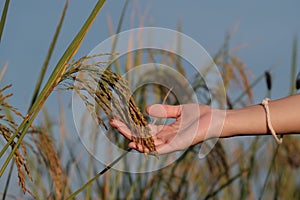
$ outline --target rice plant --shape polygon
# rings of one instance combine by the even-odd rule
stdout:
[[[137,174],[121,172],[111,167],[118,162],[126,162],[126,156],[112,157],[109,165],[100,164],[82,146],[77,135],[70,129],[65,121],[64,107],[58,102],[60,112],[58,121],[52,118],[44,104],[51,93],[56,90],[62,93],[76,92],[82,99],[93,118],[106,132],[106,136],[116,144],[127,150],[128,141],[109,125],[109,119],[116,117],[128,126],[134,133],[133,140],[138,143],[150,154],[155,154],[155,148],[147,126],[149,122],[144,109],[152,101],[177,105],[178,100],[169,89],[158,85],[147,85],[133,92],[128,87],[135,78],[151,79],[151,74],[143,77],[130,77],[126,79],[120,75],[141,64],[156,61],[176,69],[182,76],[187,77],[190,72],[185,61],[167,52],[157,51],[138,51],[132,52],[116,60],[118,52],[114,52],[114,43],[111,52],[103,52],[99,55],[84,56],[76,61],[72,61],[74,55],[105,1],[97,1],[94,9],[57,64],[55,68],[42,90],[41,84],[59,34],[68,4],[64,8],[44,63],[32,97],[28,113],[22,114],[8,102],[13,97],[10,91],[10,85],[0,88],[1,174],[1,198],[72,199],[78,198],[87,199],[239,199],[270,198],[295,199],[300,198],[298,176],[300,163],[299,152],[299,140],[291,136],[286,136],[281,147],[275,146],[265,137],[249,137],[245,139],[234,139],[233,143],[226,139],[219,140],[215,147],[204,159],[199,160],[198,153],[201,144],[190,147],[174,163],[157,171]],[[227,34],[224,43],[214,57],[214,61],[218,66],[225,84],[227,95],[227,108],[231,109],[250,104],[254,95],[252,88],[265,78],[266,82],[266,96],[272,96],[272,74],[268,71],[264,72],[253,81],[249,79],[251,72],[244,62],[230,51],[229,46],[232,34]],[[192,85],[202,103],[212,105],[203,77],[193,76]],[[299,87],[299,78],[296,74],[297,39],[293,44],[291,74],[291,93],[295,93]],[[19,184],[24,194],[14,194],[11,183],[15,171]],[[1,34],[5,24],[5,17],[10,1],[6,1],[6,8],[3,12],[0,26]],[[124,14],[127,10],[128,1],[126,1],[118,26],[119,33]],[[32,122],[39,113],[43,122],[36,124]],[[100,62],[93,62],[94,57],[109,58]],[[240,95],[232,94],[232,90],[240,90]],[[163,75],[155,78],[164,79]]]

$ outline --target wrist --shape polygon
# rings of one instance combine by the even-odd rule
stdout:
[[[230,137],[240,135],[247,135],[266,134],[268,131],[266,120],[266,114],[264,109],[262,105],[253,105],[255,106],[250,106],[245,108],[239,109],[229,110],[227,111],[223,129],[221,136],[222,137]]]

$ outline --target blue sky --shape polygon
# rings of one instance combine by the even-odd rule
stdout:
[[[299,38],[300,20],[300,2],[296,0],[284,1],[277,0],[271,1],[240,1],[236,0],[222,1],[191,1],[169,0],[162,1],[156,0],[145,1],[131,0],[123,23],[122,30],[126,30],[140,26],[142,20],[145,26],[150,25],[173,29],[177,29],[178,23],[182,23],[182,31],[197,41],[212,55],[220,48],[224,41],[225,34],[230,32],[235,26],[239,26],[230,45],[233,47],[246,44],[247,46],[236,53],[256,76],[262,73],[271,67],[274,81],[274,90],[272,94],[274,98],[285,96],[289,88],[290,67],[291,63],[292,41],[295,36]],[[27,106],[41,66],[60,16],[65,1],[57,0],[51,1],[38,1],[28,0],[26,1],[11,1],[6,26],[0,46],[0,67],[8,61],[9,67],[5,76],[5,83],[13,83],[14,101],[21,110]],[[71,0],[61,34],[48,70],[48,75],[89,14],[96,1],[85,1],[77,2]],[[108,22],[111,18],[115,31],[123,5],[120,1],[113,0],[107,2],[98,17],[83,43],[76,56],[78,58],[89,53],[92,48],[109,36]],[[262,98],[265,93],[264,83],[255,88],[257,101]]]

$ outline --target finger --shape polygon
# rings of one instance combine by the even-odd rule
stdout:
[[[129,147],[143,153],[149,153],[149,149],[145,147],[143,147],[140,143],[136,144],[135,142],[130,142],[128,145]]]
[[[147,107],[146,110],[148,114],[154,117],[165,118],[176,118],[180,116],[181,114],[181,107],[180,105],[176,106],[167,105],[161,104],[154,104]]]
[[[155,140],[156,152],[159,156],[160,155],[172,152],[173,151],[174,151],[170,145],[165,143],[160,140],[157,140],[156,142]],[[129,147],[138,151],[142,153],[147,152],[145,153],[149,153],[149,150],[147,149],[143,149],[142,145],[140,143],[136,144],[135,142],[131,142],[128,144],[128,148]]]
[[[131,142],[128,144],[128,148],[129,147],[133,149],[137,150],[137,146],[135,142]]]
[[[130,130],[125,124],[120,121],[114,119],[110,121],[111,126],[115,127],[121,134],[127,138],[127,139],[132,140],[132,134]]]

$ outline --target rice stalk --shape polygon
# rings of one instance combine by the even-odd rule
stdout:
[[[71,158],[69,162],[67,163],[66,172],[68,177],[66,186],[67,188],[71,188],[71,182],[74,176],[76,176],[77,179],[79,179],[79,182],[82,183],[84,182],[83,174],[82,170],[83,171],[79,164],[80,163],[80,159],[84,156],[84,151],[79,152],[81,153],[76,154],[76,156],[74,155],[72,147],[69,146],[67,142],[67,145],[66,145],[69,152]],[[66,194],[63,195],[66,196]]]
[[[299,199],[294,196],[295,194],[293,193],[297,193],[298,189],[297,178],[298,178],[297,174],[299,173],[300,162],[299,153],[300,152],[299,145],[299,140],[294,136],[285,136],[285,142],[279,150],[279,151],[278,155],[276,159],[276,163],[277,163],[274,169],[274,173],[276,174],[280,174],[279,176],[275,177],[273,181],[274,185],[274,189],[277,189],[277,194],[279,198],[292,199]],[[288,193],[289,195],[286,194]]]
[[[68,138],[66,138],[67,134],[66,119],[65,112],[62,101],[60,94],[58,97],[59,97],[58,101],[59,101],[59,133],[60,138],[59,136],[58,152],[57,150],[59,157],[62,158],[63,154],[64,141]]]
[[[115,33],[114,33],[116,36],[113,42],[111,52],[115,52],[118,40],[118,35],[121,31],[122,26],[124,18],[125,18],[125,16],[129,2],[129,0],[126,0],[123,7],[118,23],[117,29]],[[117,73],[120,73],[119,68],[119,64],[117,59],[116,62],[113,64],[117,65],[115,67]],[[114,60],[115,56],[114,54],[111,54],[110,60]],[[107,67],[109,68],[112,66]]]
[[[153,139],[147,126],[148,122],[147,121],[139,109],[133,97],[127,82],[124,78],[108,69],[103,69],[100,62],[92,64],[87,64],[89,59],[94,57],[86,57],[70,65],[66,73],[63,77],[67,80],[74,80],[78,82],[78,84],[71,82],[67,83],[67,89],[73,89],[82,99],[90,112],[98,123],[100,125],[104,126],[104,128],[108,129],[104,122],[107,117],[108,120],[115,118],[122,122],[132,131],[133,135],[132,140],[137,144],[141,144],[145,153],[155,153],[156,151]],[[106,117],[102,119],[97,115],[93,111],[95,107],[89,98],[83,92],[87,93],[105,113]],[[84,76],[82,78],[78,72],[90,75],[90,80]]]
[[[170,167],[163,169],[156,174],[151,174],[153,175],[148,184],[144,187],[144,181],[141,177],[137,178],[131,175],[124,175],[118,181],[112,173],[106,173],[104,178],[108,181],[100,184],[104,184],[103,189],[97,186],[97,191],[95,191],[99,196],[103,195],[103,198],[108,197],[116,199],[125,198],[122,196],[128,189],[128,187],[124,187],[128,184],[128,179],[132,182],[129,183],[135,183],[136,190],[132,194],[134,198],[138,198],[134,195],[142,194],[137,192],[145,192],[141,195],[145,199],[153,198],[152,199],[166,198],[170,195],[179,194],[175,197],[184,197],[188,198],[195,197],[202,198],[204,193],[208,195],[206,191],[209,184],[207,183],[211,180],[217,180],[215,185],[211,188],[210,193],[215,193],[212,198],[222,197],[224,193],[229,191],[227,184],[230,186],[233,183],[223,183],[227,180],[233,182],[231,178],[225,180],[227,170],[224,170],[224,166],[222,166],[222,159],[228,159],[225,157],[220,159],[219,156],[223,154],[221,149],[220,149],[212,154],[217,156],[211,158],[211,167],[214,167],[222,169],[219,173],[216,169],[214,173],[207,173],[208,169],[207,165],[203,166],[197,165],[192,165],[191,161],[195,161],[194,154],[195,156],[194,147],[187,151],[190,154],[184,154],[178,163],[174,164],[173,166],[177,164],[176,172],[174,174],[170,173]],[[112,86],[106,83],[98,86],[98,82],[101,81],[97,73],[103,75],[103,71],[100,72],[94,68],[93,64],[89,66],[86,65],[81,67],[77,72],[73,71],[67,71],[61,79],[60,84],[64,86],[69,90],[78,89],[78,91],[81,95],[90,111],[93,113],[95,109],[94,101],[89,102],[89,96],[95,97],[96,106],[102,102],[110,102],[102,105],[103,107],[109,115],[114,117],[119,113],[115,110],[121,110],[124,115],[129,112],[124,111],[125,104],[118,107],[117,102],[123,102],[118,95],[119,93],[115,91]],[[74,175],[75,173],[83,183],[82,174],[84,170],[79,166],[78,161],[75,157],[74,154],[69,146],[67,146],[71,154],[71,158],[67,165],[68,170],[68,166],[77,167],[77,172],[71,171],[70,175]],[[92,80],[85,80],[84,77],[77,77],[76,74],[83,71],[89,71],[96,74],[92,78]],[[166,92],[166,89],[162,87],[154,87],[159,101]],[[146,104],[147,100],[146,95],[142,96],[136,103],[141,107]],[[106,126],[109,131],[110,129],[107,125],[106,117],[100,118],[101,115],[96,115],[97,120],[99,123],[102,119],[102,126]],[[100,180],[95,177],[86,184],[81,186],[81,191],[93,182]],[[198,196],[194,195],[196,192],[188,193],[193,186],[197,188]],[[173,182],[172,191],[168,191],[168,182],[166,181]],[[207,92],[204,84],[198,86],[203,89],[201,96]],[[140,90],[138,94],[146,94],[147,90]],[[188,170],[187,163],[191,164],[189,167],[200,170]],[[75,86],[71,85],[74,81],[82,83]],[[172,65],[172,59],[177,59],[172,57],[167,61]],[[177,175],[183,172],[185,172],[186,177]],[[234,71],[237,79],[239,75],[239,71]],[[244,179],[244,173],[236,179]],[[110,95],[117,99],[109,101]],[[232,165],[228,165],[229,170],[235,166]],[[242,96],[248,94],[248,91],[242,90],[245,92]],[[75,69],[74,68],[71,63],[68,67]],[[136,57],[136,61],[138,63],[140,58]],[[110,178],[109,188],[105,183],[109,182]],[[240,103],[240,98],[235,101]],[[129,177],[124,181],[124,176]],[[174,102],[172,97],[170,103]],[[82,61],[83,61],[89,58],[83,58]],[[83,86],[87,83],[90,86]],[[176,68],[179,64],[174,64]],[[95,114],[100,114],[97,110]],[[96,175],[99,179],[101,175]],[[187,178],[190,182],[185,182]],[[105,194],[100,194],[103,190]],[[109,63],[103,63],[104,66]],[[69,80],[70,84],[65,82]],[[252,88],[251,85],[246,88]],[[100,62],[99,69],[102,64]],[[112,85],[116,85],[119,83],[115,83]],[[86,91],[90,91],[90,93],[84,92]],[[67,180],[71,180],[70,176]],[[77,194],[81,192],[77,190]],[[119,177],[122,176],[119,172]],[[114,191],[109,189],[114,188]],[[233,108],[235,106],[231,103]],[[119,186],[116,184],[120,182]],[[72,194],[74,198],[76,195]],[[232,80],[228,80],[229,83]],[[240,83],[245,84],[242,81]],[[91,87],[95,85],[97,87]],[[206,102],[211,103],[208,101],[203,101]],[[242,154],[245,156],[248,154]],[[134,66],[133,62],[132,66]],[[218,187],[223,186],[225,187]]]
[[[71,64],[68,68],[64,76],[64,80],[69,80],[69,82],[62,82],[61,85],[65,85],[68,90],[72,89],[79,95],[87,107],[88,110],[91,114],[95,108],[93,104],[88,96],[92,97],[95,102],[102,110],[105,114],[105,118],[100,118],[100,115],[92,114],[93,118],[101,125],[105,128],[108,129],[107,125],[105,125],[105,119],[111,119],[115,118],[121,121],[128,126],[133,133],[132,140],[137,144],[141,144],[146,155],[149,153],[156,153],[154,142],[149,130],[147,121],[137,106],[133,98],[127,82],[124,78],[108,69],[103,69],[103,65],[108,64],[105,62],[100,62],[88,64],[89,59],[95,58],[92,56],[88,57],[85,57]],[[128,151],[115,160],[112,164],[107,166],[103,171],[98,174],[67,198],[70,199],[76,196],[80,192],[87,187],[100,176],[112,167],[116,163],[124,157],[131,149],[128,149]],[[87,74],[89,75],[90,79],[85,75],[80,75],[80,73]],[[100,54],[95,56],[101,56]]]
[[[182,60],[181,56],[176,56],[175,60],[174,58],[176,64],[175,65],[179,73],[183,75],[183,76],[187,76],[186,75],[184,68],[182,64]],[[178,34],[177,41],[176,43],[177,47],[176,53],[179,55],[181,55],[182,49],[182,39],[180,34]],[[178,23],[177,30],[177,31],[181,33],[182,31],[182,23]]]
[[[249,159],[248,163],[246,167],[247,170],[248,168],[248,173],[246,174],[244,184],[241,184],[240,200],[241,199],[245,199],[249,198],[249,194],[251,189],[250,185],[251,183],[250,181],[252,176],[254,172],[255,164],[255,158],[259,145],[259,137],[256,137],[252,143],[249,151]]]
[[[231,39],[233,35],[237,29],[237,25],[230,33],[225,35],[225,41],[222,46],[213,58],[214,62],[218,67],[221,73],[224,84],[226,90],[230,89],[230,87],[234,86],[238,86],[243,92],[236,100],[232,100],[227,96],[230,101],[229,103],[229,107],[233,107],[237,102],[241,103],[242,97],[247,96],[250,103],[253,99],[253,94],[252,90],[253,86],[259,82],[259,79],[256,83],[251,84],[248,76],[253,74],[241,59],[236,56],[231,54],[231,50],[229,48],[229,44]],[[234,85],[231,84],[234,83]]]
[[[99,0],[96,4],[93,10],[88,18],[82,27],[69,46],[59,61],[54,70],[50,76],[46,84],[22,122],[19,126],[14,132],[6,144],[5,144],[0,153],[1,158],[11,144],[18,134],[20,133],[20,136],[15,144],[13,148],[0,170],[0,177],[3,174],[9,162],[13,156],[17,149],[21,143],[28,129],[37,115],[47,99],[51,92],[52,92],[59,82],[66,69],[67,65],[71,58],[77,51],[81,43],[90,27],[94,21],[97,15],[104,4],[105,0]]]
[[[2,200],[5,200],[6,198],[7,193],[9,185],[11,178],[11,177],[15,164],[14,159],[11,164],[11,167],[10,167],[7,179],[4,190],[2,198]]]
[[[94,119],[101,125],[107,128],[104,122],[106,118],[111,119],[116,118],[126,124],[134,134],[133,141],[142,145],[146,153],[155,153],[156,151],[152,137],[147,126],[147,121],[139,110],[131,94],[131,92],[128,86],[128,82],[119,75],[108,69],[103,69],[103,63],[105,66],[106,62],[101,62],[89,64],[88,60],[93,58],[95,56],[90,56],[79,60],[70,65],[65,76],[65,80],[73,80],[78,82],[78,84],[72,82],[62,83],[68,90],[73,89],[81,97],[90,112],[93,110],[93,104],[87,95],[92,96],[97,104],[104,112],[106,116],[103,118],[94,115]],[[72,194],[69,198],[76,196],[80,192],[87,187],[100,176],[113,166],[116,162],[115,161],[110,165],[109,165],[101,172]],[[128,151],[119,157],[117,160],[123,159],[130,149]],[[80,75],[80,73],[87,73],[92,78],[88,79],[86,75]],[[169,90],[164,100],[165,101],[170,92]],[[93,87],[95,83],[97,87]]]
[[[224,77],[224,83],[226,88],[228,88],[229,87],[231,82],[234,81],[236,85],[244,90],[247,94],[249,101],[251,102],[253,98],[253,96],[249,81],[248,77],[246,73],[247,69],[248,69],[246,66],[238,57],[234,56],[230,56],[229,61],[224,63],[222,69],[223,74],[222,77]]]
[[[104,174],[110,169],[117,163],[125,156],[128,154],[126,153],[127,154],[123,154],[116,159],[110,164],[108,165],[99,173],[87,182],[78,189],[76,191],[66,198],[66,200],[73,199],[78,194],[91,184],[96,180],[102,175]],[[129,148],[127,151],[128,152],[130,152],[132,149]]]
[[[58,24],[54,35],[50,45],[45,59],[41,69],[40,74],[36,83],[35,87],[31,101],[30,106],[32,106],[36,99],[39,93],[41,86],[42,83],[44,79],[45,74],[47,70],[49,62],[52,56],[60,31],[64,20],[68,5],[69,1],[70,0],[66,0],[60,19]]]
[[[96,130],[100,128],[98,127],[96,127],[89,131],[94,132],[94,134],[92,134],[90,138],[91,146],[91,151],[93,152],[97,144],[96,142],[99,135],[97,133],[98,130]],[[87,179],[90,179],[92,177],[93,165],[93,159],[94,159],[93,155],[89,155],[87,163],[88,163],[86,175]],[[92,185],[91,185],[86,188],[85,199],[87,200],[92,199]]]
[[[214,197],[227,187],[231,185],[234,181],[241,177],[243,174],[247,172],[247,170],[243,170],[245,171],[241,171],[235,175],[229,178],[229,180],[225,183],[223,184],[215,190],[207,194],[204,199],[206,200]]]
[[[62,167],[61,162],[57,154],[57,152],[52,138],[45,132],[47,130],[33,130],[38,132],[37,133],[33,135],[33,141],[34,141],[37,148],[47,167],[47,169],[52,178],[54,186],[55,198],[57,199],[61,199],[68,188],[65,188],[66,183],[67,181],[67,177]]]
[[[246,95],[247,95],[247,91],[255,86],[264,78],[264,74],[262,74],[259,76],[244,90],[243,91],[236,99],[232,101],[232,105],[236,105],[237,103],[241,101],[242,98]]]
[[[262,199],[266,189],[267,185],[268,182],[271,175],[272,170],[276,162],[275,161],[279,151],[279,146],[281,146],[277,144],[275,148],[275,152],[274,150],[272,157],[272,160],[268,169],[267,175],[266,175],[263,186],[259,194],[259,198],[257,199]]]
[[[12,96],[12,94],[3,94],[7,89],[11,87],[11,85],[8,85],[0,89],[0,122],[1,120],[0,127],[0,132],[6,141],[10,141],[9,140],[16,129],[18,125],[14,121],[11,116],[10,118],[11,114],[12,113],[19,117],[23,119],[24,118],[21,113],[18,112],[16,108],[12,107],[8,102],[8,98]],[[21,187],[24,193],[28,192],[30,193],[25,184],[25,174],[31,179],[32,179],[30,171],[28,164],[27,151],[24,143],[22,141],[21,145],[21,148],[16,150],[13,155],[15,165],[16,165],[18,173],[19,184]],[[16,143],[13,141],[10,145],[12,149],[15,147]],[[2,113],[2,112],[6,112],[7,113]]]

